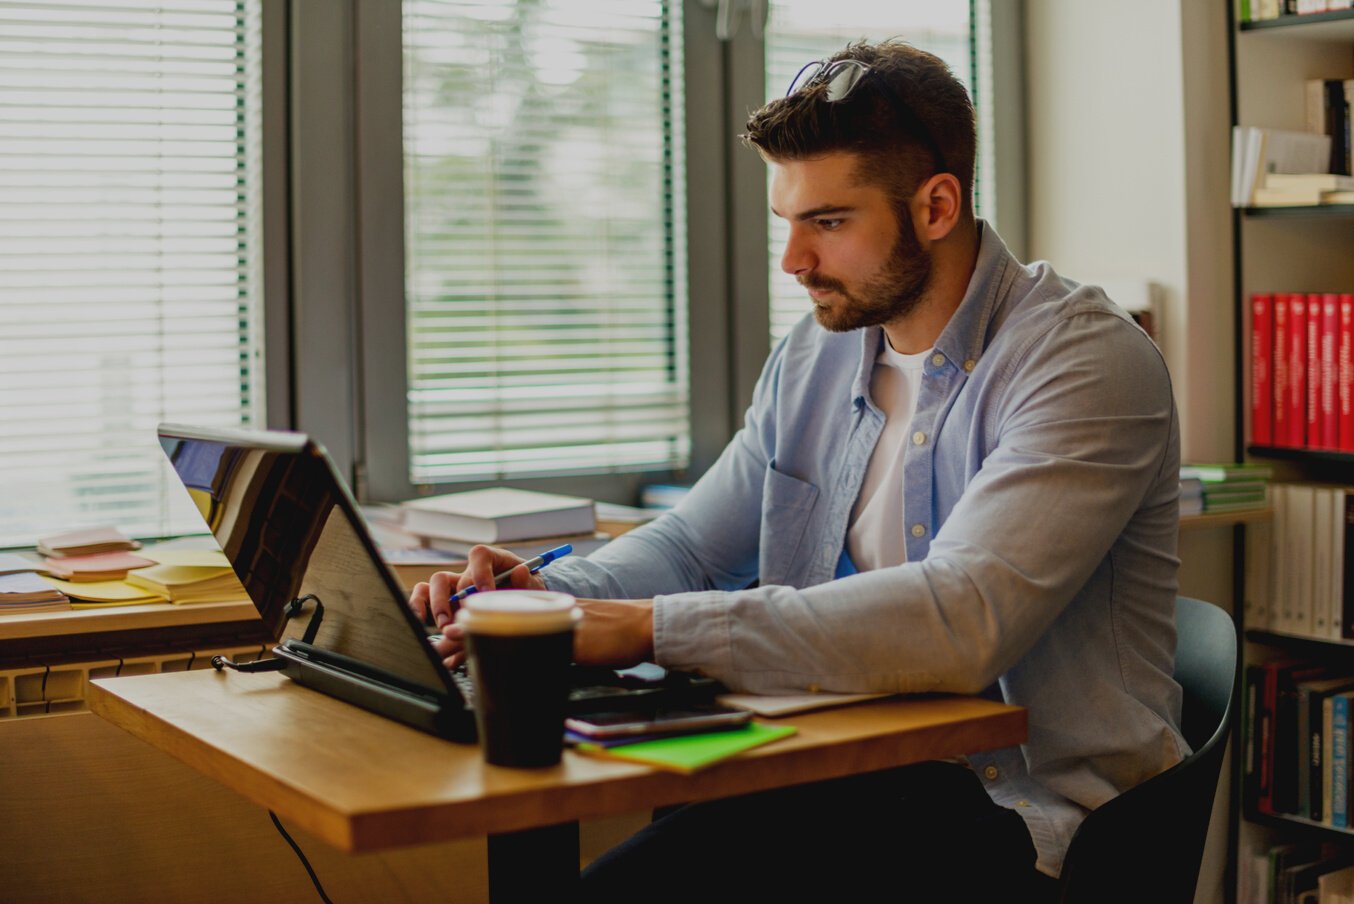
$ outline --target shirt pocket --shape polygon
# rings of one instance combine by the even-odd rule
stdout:
[[[767,469],[764,482],[760,545],[760,580],[762,584],[783,584],[798,586],[797,576],[808,564],[798,555],[819,491],[815,485],[778,471],[773,462]]]

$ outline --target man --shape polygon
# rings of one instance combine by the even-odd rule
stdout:
[[[771,353],[743,428],[677,509],[583,560],[560,563],[542,580],[515,571],[514,586],[549,586],[584,598],[575,656],[581,661],[620,664],[651,658],[665,666],[702,671],[738,690],[761,692],[985,692],[1030,708],[1029,740],[1023,747],[777,793],[686,807],[658,820],[585,873],[589,896],[721,894],[716,857],[735,857],[752,872],[743,892],[833,890],[839,899],[873,897],[880,883],[905,900],[1024,900],[1049,895],[1069,839],[1086,812],[1177,762],[1187,750],[1178,730],[1180,688],[1172,681],[1179,439],[1168,374],[1156,346],[1097,289],[1062,280],[1046,264],[1020,265],[971,207],[975,130],[971,101],[942,61],[905,44],[854,45],[803,72],[788,95],[751,115],[745,138],[770,164],[772,209],[791,226],[781,266],[809,290],[815,310]],[[431,609],[448,636],[440,651],[450,660],[462,655],[447,599],[453,585],[491,587],[491,574],[518,561],[503,551],[475,548],[465,574],[442,574],[416,589],[410,605]]]

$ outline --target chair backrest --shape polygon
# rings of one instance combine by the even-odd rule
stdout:
[[[1226,612],[1208,603],[1182,597],[1177,600],[1177,649],[1174,676],[1183,688],[1182,732],[1194,753],[1175,766],[1115,798],[1088,815],[1074,836],[1064,861],[1059,899],[1063,904],[1139,902],[1192,904],[1230,722],[1237,665],[1236,625]]]

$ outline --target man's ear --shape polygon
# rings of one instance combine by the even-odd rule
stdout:
[[[943,172],[932,176],[921,185],[914,197],[913,209],[915,221],[922,236],[932,242],[940,240],[949,235],[961,218],[963,208],[961,187],[956,175]]]

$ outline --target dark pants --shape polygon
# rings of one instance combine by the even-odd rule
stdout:
[[[1056,881],[1035,871],[1035,851],[1028,831],[1016,811],[994,805],[971,770],[957,764],[932,762],[909,767],[676,808],[656,816],[655,821],[593,862],[583,873],[580,901],[685,901],[706,904],[721,901],[797,901],[1014,902],[1034,904],[1056,900]]]

